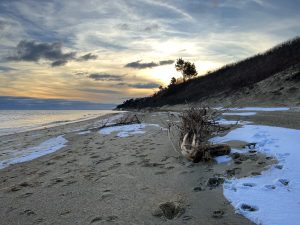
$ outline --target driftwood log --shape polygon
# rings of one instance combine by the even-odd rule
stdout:
[[[231,128],[230,127],[221,125],[218,121],[222,114],[222,111],[215,110],[205,106],[203,107],[191,107],[184,111],[179,115],[179,119],[178,123],[173,122],[169,123],[169,133],[171,128],[175,128],[176,131],[178,131],[179,141],[179,145],[181,150],[181,154],[189,160],[194,162],[205,161],[210,161],[213,157],[223,155],[228,155],[230,152],[230,146],[225,144],[215,144],[211,143],[210,139],[214,136]],[[172,121],[172,117],[170,116],[168,121]]]
[[[181,151],[182,155],[186,157],[189,160],[194,162],[195,163],[202,161],[208,161],[217,156],[226,155],[230,154],[231,149],[229,145],[225,144],[200,144],[202,145],[197,144],[196,139],[194,134],[193,139],[191,145],[187,144],[188,134],[186,134],[183,139],[181,146]]]

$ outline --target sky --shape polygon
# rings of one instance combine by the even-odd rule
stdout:
[[[0,103],[9,99],[20,99],[24,98],[37,99],[58,99],[68,101],[85,101],[103,103],[121,103],[126,99],[150,95],[154,93],[160,85],[167,86],[172,77],[181,77],[173,65],[178,57],[195,63],[199,76],[226,64],[234,62],[264,51],[280,43],[299,35],[300,31],[300,1],[294,0],[184,0],[69,0],[0,0],[0,97]]]

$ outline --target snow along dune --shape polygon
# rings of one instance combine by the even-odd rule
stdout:
[[[224,195],[231,203],[235,207],[236,212],[243,215],[257,224],[274,225],[292,225],[299,224],[300,218],[300,156],[300,130],[259,125],[244,125],[243,127],[235,129],[223,137],[214,138],[214,141],[225,141],[238,140],[257,143],[257,150],[269,156],[277,157],[278,163],[258,176],[227,180],[224,185]]]

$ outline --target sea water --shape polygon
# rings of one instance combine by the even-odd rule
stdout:
[[[40,128],[51,127],[65,124],[73,122],[85,120],[93,118],[107,114],[115,112],[111,110],[0,110],[0,136],[31,130],[39,129]]]

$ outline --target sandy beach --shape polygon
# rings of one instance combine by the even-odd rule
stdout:
[[[111,117],[111,115],[71,124],[55,127],[9,135],[0,137],[0,151],[1,157],[5,157],[5,152],[36,146],[48,139],[62,135],[67,141],[64,147],[56,151],[33,160],[8,166],[0,170],[0,224],[125,224],[146,224],[224,224],[233,225],[254,223],[241,215],[236,213],[234,208],[223,194],[223,181],[232,177],[238,178],[258,175],[278,161],[256,151],[233,155],[230,163],[219,163],[214,162],[194,164],[188,161],[173,149],[167,135],[164,121],[168,120],[168,114],[164,112],[152,112],[150,113],[135,113],[145,126],[139,132],[131,133],[123,133],[123,137],[119,137],[116,132],[105,134],[101,133],[97,127],[103,119]],[[257,124],[300,129],[299,119],[300,115],[296,110],[286,112],[259,112],[251,116],[244,116],[226,115],[225,119],[252,121]],[[247,142],[236,140],[227,142],[233,148],[246,151],[243,147]],[[165,212],[159,207],[165,205]]]

